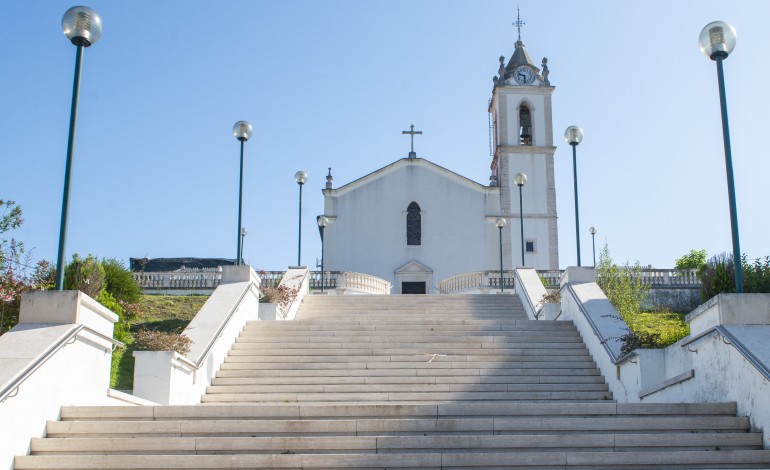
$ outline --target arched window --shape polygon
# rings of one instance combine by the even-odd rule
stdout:
[[[416,202],[412,202],[408,207],[407,212],[407,245],[421,245],[421,211],[420,207]]]
[[[527,146],[532,146],[532,131],[531,116],[530,109],[523,103],[519,108],[520,141],[520,145]]]

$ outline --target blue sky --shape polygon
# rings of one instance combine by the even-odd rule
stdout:
[[[321,251],[314,217],[322,212],[326,168],[331,166],[336,188],[406,155],[410,141],[400,133],[412,123],[425,133],[415,139],[418,155],[486,185],[490,164],[487,105],[499,57],[514,52],[516,3],[507,1],[143,1],[121,2],[98,0],[86,4],[101,13],[105,35],[85,54],[74,164],[67,253],[92,253],[102,257],[236,257],[238,148],[231,126],[240,119],[251,121],[256,133],[246,146],[243,226],[248,228],[243,257],[257,268],[280,269],[296,262],[297,187],[292,177],[297,170],[308,171],[303,213],[303,263],[312,264]],[[534,61],[548,56],[551,83],[556,86],[553,101],[561,267],[575,264],[571,152],[560,136],[568,125],[581,125],[586,137],[577,149],[583,264],[591,264],[590,225],[598,227],[597,244],[608,243],[615,261],[635,260],[663,268],[691,249],[705,248],[710,254],[731,250],[731,244],[715,65],[698,50],[697,37],[704,24],[719,19],[731,22],[738,31],[737,48],[725,63],[742,251],[753,257],[769,255],[770,226],[766,219],[770,168],[765,137],[770,98],[765,81],[770,72],[768,56],[770,1],[549,2],[522,0],[523,39]],[[24,209],[25,225],[13,235],[34,249],[34,258],[56,259],[75,49],[60,32],[61,15],[73,4],[57,0],[5,4],[6,23],[0,31],[3,48],[0,198],[16,200]]]

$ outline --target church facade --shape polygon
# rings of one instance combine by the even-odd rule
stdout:
[[[494,152],[489,186],[477,183],[428,160],[417,157],[414,151],[404,158],[338,188],[333,187],[331,174],[324,190],[324,214],[330,222],[325,231],[325,270],[364,272],[391,281],[394,293],[434,293],[436,285],[444,279],[465,273],[500,269],[500,245],[502,240],[503,270],[523,266],[545,269],[558,269],[558,243],[554,172],[554,153],[551,108],[551,97],[554,90],[548,79],[547,59],[543,59],[541,68],[535,67],[519,37],[507,66],[502,56],[488,109],[494,122]],[[501,232],[496,223],[500,216],[507,221]],[[522,180],[520,173],[526,175],[526,184],[519,186]],[[520,216],[523,217],[523,240],[521,235]]]

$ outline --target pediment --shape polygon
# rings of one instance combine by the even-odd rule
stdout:
[[[432,270],[419,262],[415,260],[413,260],[402,266],[395,271],[395,274],[432,274]]]
[[[340,196],[381,178],[388,177],[406,168],[413,167],[418,167],[435,174],[439,175],[447,180],[479,192],[484,193],[487,189],[487,187],[432,162],[421,158],[404,158],[355,180],[336,189],[333,189],[331,195]]]

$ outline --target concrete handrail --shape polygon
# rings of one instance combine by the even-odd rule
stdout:
[[[55,343],[35,361],[24,369],[21,373],[4,387],[0,392],[0,403],[3,403],[6,399],[15,396],[14,392],[18,390],[21,384],[34,374],[34,372],[38,369],[56,354],[60,350],[69,344],[71,344],[71,340],[76,337],[80,332],[85,331],[98,337],[101,339],[110,343],[115,347],[125,347],[125,344],[101,333],[83,324],[76,324],[68,333]]]
[[[205,348],[198,358],[191,362],[195,365],[196,371],[202,365],[210,351],[222,334],[223,330],[227,327],[230,320],[238,310],[244,298],[250,293],[255,293],[258,297],[260,294],[258,288],[255,284],[250,283],[246,289],[241,294],[234,306],[230,310],[224,320],[220,325],[215,334],[210,337]]]
[[[515,287],[516,291],[519,293],[519,296],[523,301],[525,308],[528,308],[531,313],[531,318],[537,320],[539,316],[539,313],[534,304],[530,296],[528,291],[525,287],[522,279],[518,269],[514,271]]]
[[[750,350],[725,328],[721,325],[717,325],[695,336],[679,345],[684,348],[702,339],[715,333],[719,334],[728,341],[726,344],[732,346],[759,372],[768,380],[770,381],[770,371]]]
[[[616,355],[608,345],[609,338],[605,337],[591,317],[585,309],[582,303],[572,287],[569,283],[565,283],[559,290],[560,296],[565,289],[568,292],[575,302],[579,310],[591,327],[594,333],[599,340],[608,356],[614,364],[622,361],[626,355],[622,356]]]

